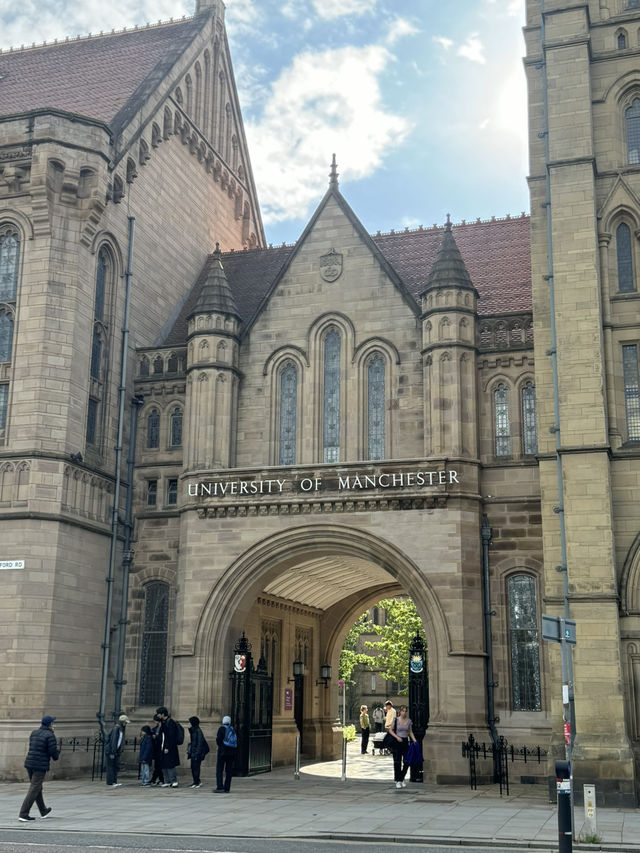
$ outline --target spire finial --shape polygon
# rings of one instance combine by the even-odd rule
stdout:
[[[338,176],[336,158],[335,152],[332,156],[331,170],[329,174],[330,179],[329,186],[333,188],[338,188]]]
[[[447,231],[451,231],[451,222],[450,215],[448,212],[446,215],[446,219],[445,230]]]

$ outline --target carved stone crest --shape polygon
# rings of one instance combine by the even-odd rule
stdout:
[[[332,248],[330,252],[320,257],[320,274],[323,279],[328,282],[333,282],[341,275],[343,264],[343,255],[337,252]]]

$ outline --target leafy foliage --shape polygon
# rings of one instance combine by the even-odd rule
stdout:
[[[381,674],[384,678],[397,681],[399,685],[399,693],[404,694],[408,689],[408,671],[409,651],[417,632],[426,646],[426,639],[420,618],[413,602],[409,597],[384,599],[376,605],[387,612],[385,625],[372,625],[372,631],[378,635],[378,640],[365,642],[365,647],[376,651],[376,666],[382,670]]]
[[[371,670],[376,663],[375,657],[371,655],[357,651],[358,640],[361,635],[372,633],[373,624],[368,618],[368,613],[364,612],[356,621],[346,636],[340,657],[339,672],[339,678],[350,684],[354,683],[352,676],[355,667],[359,665]]]

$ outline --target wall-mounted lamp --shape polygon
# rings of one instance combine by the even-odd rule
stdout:
[[[332,669],[331,665],[325,664],[321,666],[321,670],[320,679],[316,680],[316,686],[322,682],[323,682],[326,690],[328,687],[328,683],[332,677]]]
[[[293,678],[288,678],[287,681],[290,682],[295,680],[304,676],[304,662],[300,659],[296,659],[293,663]]]

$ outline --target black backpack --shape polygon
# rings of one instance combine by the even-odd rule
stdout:
[[[185,732],[183,727],[180,722],[176,720],[175,722],[177,727],[177,744],[180,745],[184,744],[185,736]]]

